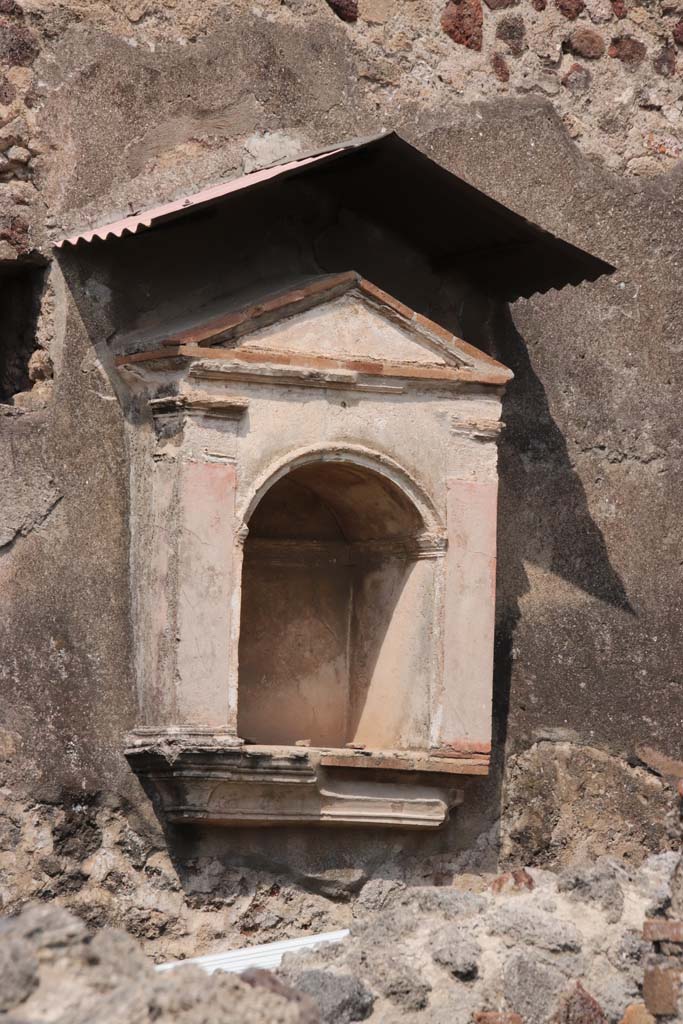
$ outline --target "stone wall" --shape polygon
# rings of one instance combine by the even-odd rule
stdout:
[[[181,1022],[290,1022],[294,1024],[347,1024],[368,1019],[380,1024],[420,1020],[466,1024],[654,1024],[654,1013],[660,1021],[680,1021],[682,924],[665,916],[675,899],[681,857],[672,853],[648,857],[637,871],[610,857],[557,873],[536,869],[521,869],[492,878],[464,876],[456,887],[422,885],[407,887],[395,879],[367,883],[347,921],[351,935],[315,950],[286,954],[276,974],[251,967],[240,978],[220,971],[209,977],[188,963],[158,974],[129,935],[107,928],[91,933],[79,918],[58,907],[34,905],[0,924],[0,1012],[10,1012],[12,1022],[110,1022],[113,1016],[121,1024],[147,1019]],[[643,914],[651,916],[643,929]]]
[[[670,781],[681,774],[680,563],[680,291],[679,167],[682,10],[669,1],[642,6],[632,0],[499,4],[366,1],[331,8],[322,0],[275,3],[28,1],[0,0],[1,289],[11,272],[49,263],[33,280],[38,313],[15,379],[35,384],[0,409],[0,551],[3,808],[2,890],[6,910],[30,895],[67,902],[97,923],[113,920],[142,933],[181,928],[167,952],[200,951],[219,934],[266,938],[342,921],[362,880],[397,871],[402,879],[431,878],[494,862],[551,864],[617,849],[633,861],[670,847]],[[94,275],[66,279],[49,243],[61,235],[293,154],[392,127],[436,159],[527,217],[616,264],[614,277],[518,302],[496,327],[497,356],[516,372],[503,413],[509,428],[501,452],[495,772],[468,793],[469,815],[438,836],[314,838],[304,835],[165,837],[121,755],[122,738],[135,719],[128,569],[128,467],[122,413],[106,361],[106,327],[115,298]],[[76,286],[88,292],[95,312],[86,325],[72,297]],[[471,324],[468,340],[485,343],[482,324]],[[64,839],[64,822],[87,842]],[[1,349],[15,344],[4,323]]]

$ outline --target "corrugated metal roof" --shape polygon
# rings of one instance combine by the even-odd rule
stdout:
[[[134,234],[156,223],[187,212],[194,208],[207,205],[242,190],[305,168],[323,161],[328,161],[341,154],[366,145],[381,135],[371,138],[350,142],[291,161],[274,165],[204,189],[198,192],[141,212],[61,239],[54,244],[58,248],[92,242],[95,238],[104,241],[108,238]]]
[[[348,208],[370,221],[380,223],[401,234],[439,266],[456,268],[508,301],[572,284],[590,281],[614,271],[615,267],[537,226],[436,163],[392,131],[378,136],[339,144],[324,151],[261,170],[142,212],[62,239],[56,246],[71,246],[135,233],[173,218],[183,217],[214,204],[235,201],[236,193],[304,173],[312,187],[333,198],[338,207]]]

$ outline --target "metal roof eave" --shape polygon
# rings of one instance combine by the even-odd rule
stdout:
[[[506,301],[592,280],[614,272],[614,266],[542,228],[444,168],[392,131],[375,136],[346,142],[209,187],[198,192],[60,240],[54,245],[61,249],[133,234],[210,206],[246,190],[298,174],[316,171],[328,180],[331,173],[336,190],[363,204],[366,213],[400,222],[400,229],[414,236],[414,242],[434,254],[451,250],[452,258],[474,274]],[[370,162],[354,159],[341,176],[334,162],[351,155],[368,152]],[[452,248],[457,237],[464,238],[467,245],[458,251]]]

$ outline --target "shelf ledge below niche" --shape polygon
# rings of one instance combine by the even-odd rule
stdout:
[[[451,810],[463,803],[463,777],[488,773],[487,757],[456,758],[434,757],[425,752],[253,745],[242,743],[236,736],[211,730],[144,729],[128,736],[125,753],[134,772],[166,821],[175,824],[220,826],[334,825],[410,829],[435,829],[447,822]]]

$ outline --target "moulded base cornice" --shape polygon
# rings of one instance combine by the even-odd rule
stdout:
[[[459,761],[457,767],[421,754],[406,752],[374,752],[368,756],[347,750],[233,745],[201,736],[177,733],[170,739],[165,730],[152,735],[137,730],[130,738],[125,752],[130,764],[168,822],[179,824],[227,826],[321,825],[385,827],[409,829],[440,827],[448,818],[450,810],[463,802],[462,776],[468,774],[468,766]]]

